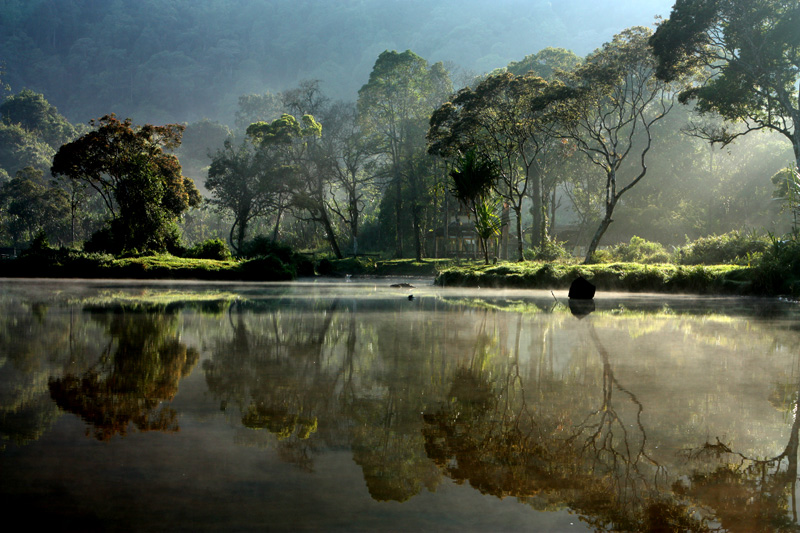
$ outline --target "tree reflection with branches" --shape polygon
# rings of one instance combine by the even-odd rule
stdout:
[[[105,326],[111,337],[98,362],[81,375],[69,374],[49,382],[50,394],[60,408],[80,416],[94,428],[94,436],[99,440],[108,440],[115,435],[126,435],[131,425],[140,431],[178,432],[177,413],[164,401],[170,401],[177,392],[180,379],[190,373],[199,359],[199,353],[181,342],[177,332],[177,313],[167,313],[162,305],[149,309],[145,306],[116,306],[112,308],[96,307],[89,309],[94,319]]]
[[[705,506],[726,531],[738,532],[799,531],[797,510],[798,450],[800,427],[800,381],[792,386],[794,390],[786,396],[786,387],[776,383],[776,392],[771,400],[776,407],[785,409],[793,418],[789,439],[784,449],[776,456],[764,458],[754,458],[733,450],[718,438],[697,448],[684,450],[684,455],[696,469],[687,480],[676,482],[674,486],[675,492],[695,499]],[[779,398],[787,398],[788,402],[775,401]]]
[[[527,397],[524,384],[518,372],[518,354],[502,376],[494,376],[484,368],[482,354],[468,367],[459,369],[453,379],[448,402],[436,412],[424,414],[427,453],[445,473],[459,483],[467,481],[481,492],[499,497],[513,496],[539,510],[571,509],[598,531],[710,531],[706,521],[695,517],[689,504],[666,495],[666,472],[647,452],[647,436],[641,416],[644,408],[633,393],[624,387],[615,376],[606,350],[590,324],[589,335],[602,359],[602,394],[599,405],[578,424],[571,427],[568,411],[547,413]],[[622,402],[614,398],[617,391],[622,393]]]

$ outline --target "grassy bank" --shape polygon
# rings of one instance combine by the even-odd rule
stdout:
[[[451,267],[443,270],[435,277],[435,284],[442,286],[498,287],[544,289],[567,289],[573,280],[581,275],[597,286],[598,290],[612,291],[692,293],[697,294],[751,294],[756,292],[753,269],[736,265],[694,266],[663,264],[616,263],[591,265],[558,263],[522,262],[485,266]]]
[[[176,257],[168,254],[118,258],[105,254],[91,254],[69,250],[48,248],[25,254],[17,259],[0,261],[0,277],[132,279],[188,279],[234,281],[282,281],[319,276],[335,278],[354,277],[433,277],[436,285],[501,288],[566,289],[577,276],[583,276],[603,291],[659,292],[706,294],[781,295],[800,297],[800,263],[794,259],[800,257],[794,245],[789,249],[780,249],[782,255],[768,254],[752,265],[709,265],[643,264],[635,262],[620,262],[586,265],[567,261],[551,262],[509,262],[486,266],[474,263],[453,264],[452,260],[383,260],[363,257],[338,260],[323,259],[315,262],[294,254],[289,256],[267,255],[244,260],[223,260]]]
[[[243,260],[225,260],[186,258],[165,254],[117,258],[108,254],[87,253],[64,249],[52,249],[48,248],[27,253],[17,259],[0,260],[0,277],[85,278],[116,279],[190,279],[213,280],[281,281],[318,276],[341,278],[347,276],[420,277],[433,277],[449,260],[427,260],[420,262],[412,260],[376,260],[368,258],[333,260],[325,259],[315,262],[303,258],[269,255]]]

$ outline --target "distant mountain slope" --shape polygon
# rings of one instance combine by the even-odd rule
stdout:
[[[474,73],[486,72],[549,46],[565,47],[583,56],[626,26],[652,24],[655,14],[668,15],[673,0],[563,0],[555,3],[542,0],[5,0],[0,3],[0,61],[6,64],[6,78],[14,93],[26,87],[42,93],[72,121],[83,122],[111,111],[139,122],[193,121],[206,116],[231,124],[238,95],[282,90],[303,79],[320,79],[331,97],[352,100],[367,78],[377,55],[385,49],[411,50],[431,61],[448,61]]]

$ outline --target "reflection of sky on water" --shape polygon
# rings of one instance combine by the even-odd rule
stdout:
[[[85,420],[65,412],[40,420],[40,431],[21,446],[7,440],[0,456],[0,495],[57,522],[67,516],[101,525],[128,523],[135,528],[244,529],[267,523],[278,529],[355,529],[518,530],[534,524],[540,530],[586,527],[562,507],[568,494],[516,498],[513,490],[536,486],[520,468],[504,473],[515,478],[505,499],[488,495],[505,485],[477,480],[501,463],[489,457],[450,473],[432,465],[425,454],[432,443],[457,451],[467,440],[423,442],[419,432],[432,429],[422,420],[440,420],[446,432],[450,413],[462,413],[462,436],[480,438],[484,431],[500,431],[495,437],[517,438],[501,429],[509,421],[457,388],[452,376],[463,369],[493,400],[505,400],[523,423],[546,427],[548,419],[562,417],[556,438],[585,426],[577,438],[586,438],[601,412],[615,412],[621,423],[601,428],[618,438],[624,425],[629,445],[639,446],[674,479],[689,472],[684,450],[717,440],[744,456],[764,458],[780,454],[789,441],[798,383],[796,304],[776,300],[598,293],[595,312],[579,321],[568,312],[565,292],[439,288],[425,280],[403,280],[414,288],[391,288],[392,279],[283,284],[171,282],[1,282],[0,377],[3,393],[27,409],[0,408],[3,432],[17,413],[34,412],[30,398],[49,400],[48,382],[66,373],[85,377],[88,368],[101,373],[101,383],[129,383],[128,389],[110,389],[131,406],[130,387],[158,400],[145,415],[174,409],[178,432],[131,430],[100,442]],[[160,358],[198,351],[199,360],[184,362],[183,374],[162,369],[139,379],[118,380],[126,365],[111,365],[138,327],[153,337],[138,348]],[[170,313],[169,326],[153,330],[138,314]],[[382,464],[410,466],[406,474],[387,473],[382,482]],[[390,499],[405,482],[403,501],[376,501],[372,489]],[[413,484],[438,471],[431,487]],[[477,406],[483,421],[463,418]],[[246,412],[259,414],[247,428],[242,424]],[[48,503],[58,491],[62,504]],[[383,455],[380,445],[397,447]],[[146,516],[130,508],[148,508]],[[516,446],[530,446],[524,437]]]

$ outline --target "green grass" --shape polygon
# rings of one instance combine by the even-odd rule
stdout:
[[[750,268],[733,265],[690,266],[667,264],[616,263],[585,265],[558,263],[523,262],[484,266],[450,267],[441,271],[435,278],[435,284],[442,286],[468,286],[543,289],[565,289],[579,276],[583,276],[597,286],[598,290],[619,290],[637,292],[673,292],[743,294],[750,292],[752,287],[752,273]]]

